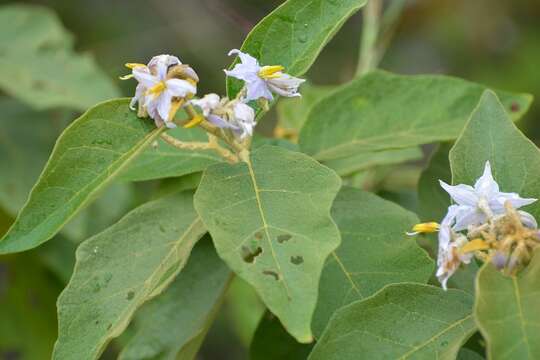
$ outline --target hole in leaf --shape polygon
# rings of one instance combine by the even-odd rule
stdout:
[[[518,103],[514,102],[510,105],[510,108],[511,112],[518,112],[520,109],[520,107]]]
[[[277,238],[278,243],[283,243],[291,239],[292,237],[291,235],[287,234],[281,234],[283,235],[279,235]]]
[[[135,292],[133,291],[129,291],[127,294],[126,299],[129,300],[133,299],[133,298],[135,294]]]
[[[301,256],[291,256],[290,260],[292,264],[298,265],[302,264],[304,261],[303,257]]]
[[[265,270],[262,272],[264,275],[268,275],[273,277],[276,281],[279,280],[279,275],[275,271],[269,270]]]
[[[260,255],[262,253],[262,249],[260,246],[254,247],[242,246],[241,251],[241,255],[243,260],[248,263],[253,263],[256,257]]]

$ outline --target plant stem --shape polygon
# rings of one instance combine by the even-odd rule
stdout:
[[[378,57],[377,52],[377,41],[379,33],[380,20],[382,9],[382,0],[369,0],[363,12],[363,25],[360,48],[359,60],[357,70],[357,76],[364,75],[377,66],[377,61]]]
[[[215,136],[211,134],[208,134],[209,142],[184,142],[177,139],[165,133],[160,136],[165,142],[174,147],[179,149],[190,150],[212,150],[218,153],[222,157],[226,160],[232,163],[238,162],[238,157],[232,153],[228,150],[220,146]]]

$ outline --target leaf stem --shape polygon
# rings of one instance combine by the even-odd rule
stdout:
[[[208,134],[209,142],[184,142],[177,139],[176,138],[165,133],[162,133],[160,136],[165,142],[174,147],[179,149],[190,150],[212,150],[218,153],[222,157],[229,162],[234,163],[238,162],[238,157],[228,150],[220,146],[215,136],[211,134]]]
[[[365,74],[377,67],[377,41],[379,33],[380,20],[382,9],[382,0],[369,0],[363,12],[363,25],[360,48],[359,60],[357,70],[357,76]]]

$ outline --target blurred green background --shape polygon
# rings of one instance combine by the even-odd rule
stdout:
[[[134,82],[116,80],[127,72],[123,65],[127,62],[146,62],[155,54],[172,53],[195,68],[200,77],[199,94],[210,92],[224,93],[225,84],[222,69],[231,64],[226,52],[233,48],[239,48],[250,29],[264,16],[282,2],[273,0],[43,0],[39,1],[0,1],[0,4],[22,3],[44,5],[57,13],[64,25],[74,35],[76,51],[92,54],[100,66],[121,89],[126,97],[134,92]],[[540,0],[409,0],[397,27],[395,36],[380,67],[387,70],[403,74],[440,73],[456,76],[505,90],[530,93],[540,99]],[[50,246],[22,255],[3,257],[0,262],[0,360],[39,359],[51,347],[55,337],[56,320],[54,302],[69,274],[75,241],[68,246],[56,247]],[[247,359],[249,342],[264,309],[249,288],[237,280],[233,285],[219,318],[203,346],[199,359]],[[361,13],[354,15],[325,49],[306,77],[318,84],[339,84],[350,80],[355,74],[362,20]],[[134,198],[118,209],[109,209],[108,221],[112,221],[149,196],[160,184],[150,183],[134,186],[127,195],[122,190],[114,193],[122,198]],[[540,102],[536,101],[525,118],[519,125],[532,140],[540,144]],[[12,209],[0,209],[0,233],[4,232],[13,216]],[[117,345],[113,344],[103,357],[113,359]],[[270,132],[273,121],[265,121],[261,127],[263,132]],[[31,170],[30,183],[41,167]],[[24,325],[27,318],[34,320],[31,325]],[[81,239],[96,230],[78,235]],[[97,209],[91,217],[95,218],[101,212]],[[58,265],[59,257],[65,261]]]

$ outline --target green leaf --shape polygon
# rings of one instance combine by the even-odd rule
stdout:
[[[277,127],[289,133],[295,134],[297,136],[306,120],[309,112],[315,103],[329,94],[336,89],[336,86],[327,86],[313,85],[309,83],[304,83],[301,88],[302,97],[285,98],[281,98],[277,104],[276,110],[278,118]]]
[[[279,320],[268,311],[263,317],[258,326],[253,339],[250,349],[250,360],[296,359],[307,359],[313,345],[309,344],[300,344],[286,332]]]
[[[72,218],[133,159],[146,147],[152,143],[162,130],[156,128],[151,121],[138,118],[135,113],[128,108],[129,99],[119,99],[102,103],[89,110],[69,126],[59,138],[44,170],[32,191],[26,204],[8,233],[0,241],[0,253],[6,253],[26,250],[35,247],[51,238]]]
[[[540,290],[540,250],[536,250],[532,260],[528,267],[516,276],[505,276],[490,263],[483,266],[477,275],[476,290],[476,298],[474,310],[475,317],[481,332],[487,343],[488,359],[540,359],[540,339],[538,335],[538,330],[540,322],[540,313],[538,309],[538,294]]]
[[[331,168],[341,176],[348,176],[354,174],[355,172],[367,170],[376,166],[397,164],[409,161],[421,159],[423,155],[422,150],[418,147],[409,147],[411,148],[398,149],[394,149],[382,151],[364,152],[348,157],[334,159],[324,162],[325,165]]]
[[[156,144],[146,149],[121,175],[121,180],[138,181],[174,177],[178,177],[205,170],[209,166],[223,161],[221,157],[214,151],[210,150],[189,150],[176,148],[168,144],[161,139],[158,139]],[[189,142],[207,142],[208,139],[204,131],[200,129],[190,129],[179,128],[172,130],[167,133],[182,141]]]
[[[134,321],[136,331],[133,337],[119,355],[119,360],[168,359],[193,359],[209,328],[222,301],[230,279],[231,273],[215,252],[209,237],[196,244],[185,268],[163,293],[145,305],[138,311]]]
[[[192,195],[187,192],[150,202],[135,209],[110,228],[86,241],[77,249],[75,270],[70,282],[58,300],[59,337],[55,346],[53,359],[65,359],[77,354],[78,359],[95,359],[100,355],[109,341],[122,333],[129,323],[135,311],[145,302],[165,289],[183,267],[188,258],[193,246],[206,231],[192,205]]]
[[[313,63],[322,49],[340,28],[348,18],[365,5],[366,0],[344,0],[340,1],[328,0],[288,0],[260,21],[251,31],[242,45],[241,50],[248,53],[258,59],[261,65],[281,65],[285,67],[285,71],[294,76],[299,76],[305,73]],[[230,98],[234,98],[244,83],[232,78],[227,79],[227,93]]]
[[[237,274],[253,286],[271,311],[278,316],[288,331],[300,342],[310,342],[312,338],[310,325],[317,298],[319,279],[326,257],[339,245],[340,239],[338,230],[330,216],[330,208],[340,186],[340,179],[335,173],[303,154],[272,146],[263,146],[252,153],[249,163],[230,164],[220,164],[209,167],[204,174],[195,196],[195,206],[215,242],[218,253]]]
[[[56,118],[52,113],[43,111],[39,112],[31,109],[17,101],[7,98],[0,98],[0,107],[2,111],[0,117],[0,163],[0,205],[14,217],[22,207],[40,172],[47,160],[47,156],[51,151],[58,136],[67,123],[64,118],[64,114],[56,114]]]
[[[493,174],[502,191],[519,193],[522,197],[531,198],[540,198],[540,153],[537,147],[518,130],[511,120],[504,107],[493,92],[486,90],[460,137],[450,152],[450,158],[453,184],[472,184],[482,175],[486,160],[490,161]],[[522,209],[529,212],[536,218],[540,219],[540,203],[536,202]]]
[[[316,104],[301,132],[299,142],[302,150],[321,161],[351,156],[366,152],[405,148],[427,143],[455,139],[459,134],[469,115],[476,105],[485,87],[456,78],[429,75],[415,76],[402,76],[380,71],[376,71],[351,82]],[[514,109],[513,119],[517,119],[524,114],[531,102],[531,96],[499,92],[506,107]]]
[[[315,347],[309,360],[328,360],[337,359],[341,360],[358,359],[359,353],[365,359],[455,359],[460,347],[475,330],[474,320],[471,313],[473,298],[467,293],[457,290],[446,291],[432,286],[417,284],[396,284],[388,286],[373,296],[364,300],[355,302],[339,310],[332,318],[322,337]]]
[[[67,107],[80,110],[84,110],[100,101],[119,96],[118,91],[110,79],[99,69],[91,56],[74,54],[72,36],[66,32],[56,15],[44,7],[24,5],[8,5],[0,8],[0,24],[3,24],[0,34],[0,88],[8,94],[21,100],[36,109],[59,107]]]
[[[418,223],[418,218],[412,213],[391,202],[384,200],[373,194],[349,187],[343,187],[334,201],[332,212],[332,217],[337,224],[341,233],[342,242],[338,249],[328,258],[321,279],[319,290],[319,298],[312,325],[315,336],[319,338],[333,313],[343,306],[372,295],[386,285],[401,282],[427,282],[433,271],[433,262],[421,248],[405,232],[410,230],[413,224]]]
[[[30,254],[17,254],[19,255],[3,256],[0,260],[0,315],[2,320],[0,324],[0,358],[5,359],[41,360],[50,358],[56,334],[55,301],[61,288],[51,279],[50,275],[34,256]]]

